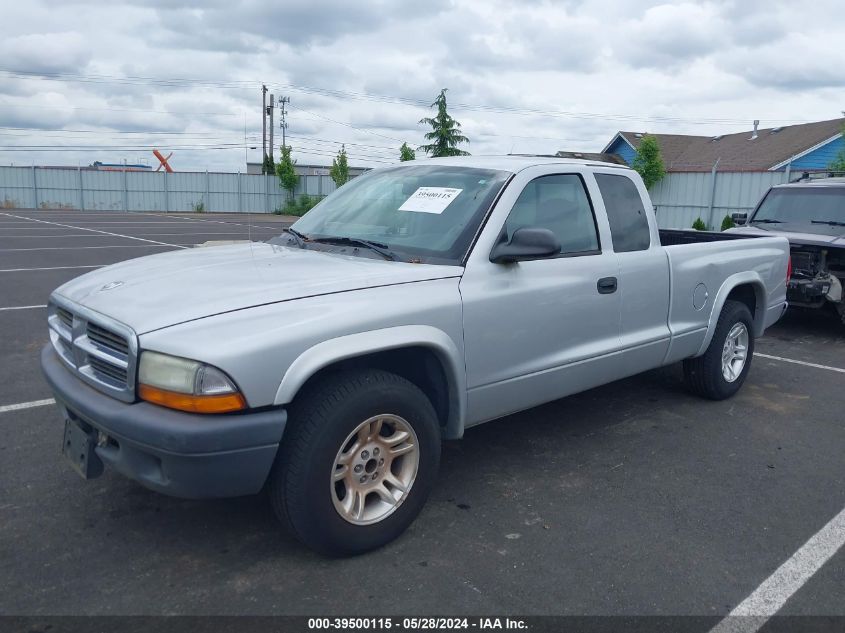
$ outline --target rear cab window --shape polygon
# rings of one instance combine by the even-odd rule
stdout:
[[[596,173],[595,177],[605,205],[610,227],[614,251],[618,253],[646,250],[651,246],[651,233],[641,196],[634,182],[628,177],[622,175],[600,174]]]

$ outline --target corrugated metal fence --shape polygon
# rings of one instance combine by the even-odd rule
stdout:
[[[201,204],[203,211],[269,213],[284,205],[288,193],[280,187],[278,178],[274,176],[204,172],[128,172],[28,167],[0,167],[0,208],[60,208],[94,210],[161,211],[183,212],[197,210]],[[329,176],[309,175],[300,177],[295,195],[325,196],[335,190],[335,185]]]
[[[269,213],[282,206],[287,198],[275,176],[204,172],[124,172],[28,167],[0,167],[0,208],[69,208],[93,210],[166,211],[193,211],[201,203],[205,211]],[[718,228],[724,216],[737,211],[751,211],[768,187],[788,181],[789,174],[784,172],[717,172],[713,173],[671,173],[653,187],[651,194],[661,228],[689,228],[699,216],[711,228]],[[309,175],[301,176],[295,195],[325,196],[337,188],[329,176]]]
[[[701,218],[708,228],[718,230],[724,217],[734,212],[750,212],[770,186],[786,182],[791,178],[788,172],[719,172],[711,173],[669,173],[650,190],[660,228],[690,228],[697,218]]]

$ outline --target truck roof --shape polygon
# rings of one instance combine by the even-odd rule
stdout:
[[[499,155],[497,156],[461,156],[437,158],[426,158],[415,161],[419,163],[491,169],[515,173],[529,167],[554,164],[584,166],[607,167],[630,171],[629,167],[615,163],[593,160],[574,159],[546,156],[508,155]]]
[[[811,188],[828,187],[845,187],[845,178],[829,178],[829,179],[810,181],[804,181],[780,184],[773,187],[774,188],[802,188],[807,187]]]

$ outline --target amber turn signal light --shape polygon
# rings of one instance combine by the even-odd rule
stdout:
[[[240,393],[235,393],[215,395],[197,395],[174,392],[141,383],[138,389],[138,395],[143,400],[166,407],[183,411],[197,413],[225,413],[243,410],[246,406],[246,401]]]

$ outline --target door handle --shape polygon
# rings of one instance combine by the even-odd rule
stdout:
[[[600,294],[609,294],[613,293],[617,290],[618,284],[616,277],[606,277],[598,280],[597,283],[597,289]]]

